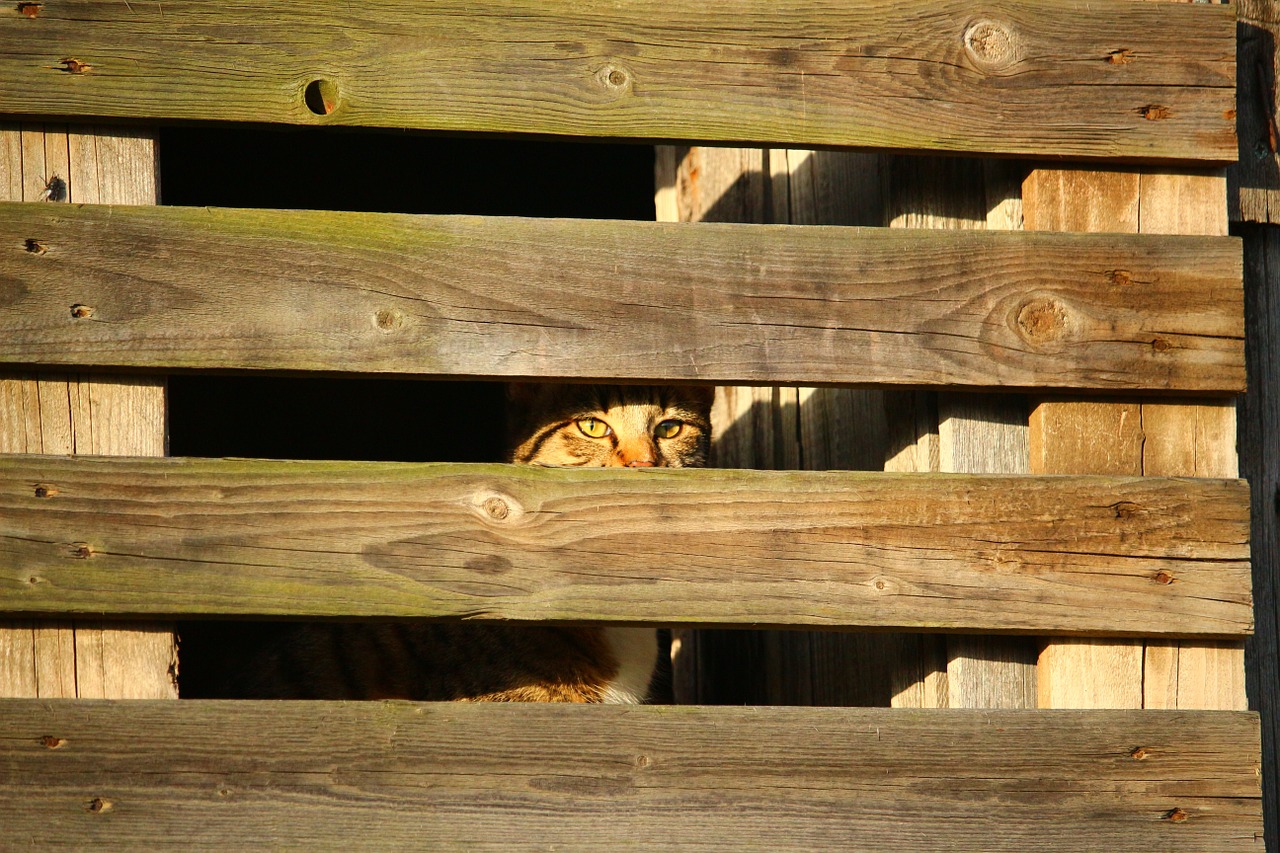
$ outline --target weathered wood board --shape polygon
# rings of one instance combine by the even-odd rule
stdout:
[[[164,455],[166,444],[166,379],[162,376],[124,376],[0,371],[0,453]],[[172,630],[164,626],[134,623],[103,624],[87,618],[73,622],[46,620],[0,623],[0,696],[114,698],[176,698],[176,646]],[[78,203],[153,204],[157,201],[157,156],[154,130],[133,128],[0,123],[0,199],[61,206]],[[46,190],[54,176],[63,182],[57,194]]]
[[[1247,487],[1242,481],[659,469],[642,472],[490,465],[15,457],[0,457],[0,613],[369,616],[722,625],[868,627],[1154,636],[1237,636],[1251,630]]]
[[[356,5],[275,0],[129,4],[104,0],[46,0],[9,6],[0,15],[0,112],[13,114],[374,126],[433,130],[782,144],[789,147],[838,145],[1076,157],[1235,160],[1235,9],[1230,6],[1135,5],[1125,0],[999,0],[976,10],[960,0],[862,0],[730,0],[709,17],[696,2],[496,0],[432,3],[374,0]]]
[[[180,208],[0,205],[0,363],[48,366],[358,372],[415,375],[763,383],[938,385],[1228,392],[1244,386],[1242,263],[1239,240],[1227,237],[1043,234],[704,223],[697,224]]]
[[[1257,774],[1258,716],[1243,712],[1003,711],[811,708],[742,708],[225,701],[137,702],[0,701],[0,806],[7,838],[42,848],[76,845],[223,850],[263,844],[328,849],[340,847],[510,849],[537,845],[562,849],[847,849],[997,851],[1257,851],[1262,816]]]

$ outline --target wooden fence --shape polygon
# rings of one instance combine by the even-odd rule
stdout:
[[[1248,488],[1235,478],[1233,396],[1245,387],[1241,247],[1226,233],[1220,164],[1234,158],[1234,7],[1126,1],[939,3],[734,2],[708,23],[693,4],[464,4],[116,3],[46,0],[0,10],[0,112],[24,119],[259,122],[933,151],[1167,163],[1202,171],[1036,169],[1021,187],[1027,228],[1075,233],[984,233],[703,223],[696,225],[133,207],[155,201],[154,147],[144,131],[0,124],[0,192],[11,201],[49,199],[52,174],[69,177],[71,205],[0,204],[0,386],[0,583],[0,694],[0,729],[0,804],[6,839],[30,846],[644,846],[1010,850],[1261,850],[1258,716],[1243,709],[1241,639],[1252,631]],[[626,474],[489,466],[145,459],[163,454],[165,371],[222,370],[726,383],[730,408],[765,385],[889,388],[936,426],[900,435],[890,473],[710,470]],[[939,673],[950,678],[951,708],[512,707],[386,703],[171,701],[174,646],[167,626],[131,620],[213,616],[455,618],[930,631],[896,667],[919,670],[893,704],[937,704]],[[1008,464],[971,424],[1000,424],[1002,402],[911,389],[998,389],[1032,395],[1028,465]],[[1023,637],[969,637],[978,632],[1039,636],[1039,710],[1001,710],[1027,671]],[[760,179],[799,199],[799,172],[766,161]],[[709,205],[666,196],[660,217],[705,219]],[[618,572],[576,570],[600,552],[626,555]],[[662,151],[671,182],[692,181],[690,159]],[[614,281],[613,297],[583,299],[583,287]],[[688,647],[709,654],[713,633]]]

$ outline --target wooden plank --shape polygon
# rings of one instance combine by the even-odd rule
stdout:
[[[6,567],[0,613],[47,613],[389,616],[747,625],[867,626],[1168,636],[1235,636],[1250,631],[1247,484],[1233,481],[815,472],[676,470],[631,472],[490,465],[357,463],[14,456],[0,459],[0,553]]]
[[[659,221],[724,221],[843,225],[882,225],[883,213],[879,195],[879,156],[841,152],[659,146],[656,159],[656,205]],[[891,634],[807,631],[681,630],[673,659],[677,700],[683,703],[802,705],[887,705],[892,658],[899,645]],[[712,465],[731,468],[837,470],[880,470],[886,456],[882,391],[842,388],[721,386],[713,412]]]
[[[1239,20],[1238,39],[1238,104],[1237,131],[1239,138],[1239,160],[1228,168],[1228,208],[1231,221],[1277,223],[1280,219],[1280,125],[1277,120],[1278,106],[1276,81],[1280,67],[1277,57],[1277,38],[1280,34],[1280,10],[1274,0],[1236,0]]]
[[[0,306],[0,362],[23,365],[360,372],[457,376],[819,384],[832,383],[1230,391],[1243,387],[1242,260],[1236,238],[952,232],[864,228],[655,223],[178,208],[0,205]]]
[[[1028,473],[1027,401],[1019,395],[981,396],[966,394],[940,393],[938,398],[940,462],[942,471],[1023,474]],[[1034,708],[1036,704],[1036,649],[1029,639],[981,635],[947,637],[947,666],[948,708]]]
[[[1235,476],[1235,408],[1230,402],[1193,400],[1173,404],[1132,401],[1110,404],[1121,407],[1109,412],[1100,401],[1045,401],[1038,405],[1039,418],[1033,417],[1033,432],[1051,429],[1054,435],[1040,435],[1034,442],[1042,449],[1032,457],[1042,463],[1032,469],[1039,472],[1140,473],[1162,476]],[[1028,227],[1216,235],[1226,233],[1225,179],[1221,172],[1098,172],[1048,169],[1035,172],[1026,184],[1025,207]],[[1041,695],[1042,700],[1061,706],[1132,705],[1136,696],[1132,684],[1142,684],[1141,703],[1147,707],[1244,708],[1243,651],[1241,644],[1162,644],[1148,641],[1139,667],[1129,644],[1116,644],[1110,651],[1111,665],[1097,665],[1107,652],[1088,643],[1070,642],[1046,648],[1040,669],[1060,667],[1062,672],[1045,676],[1061,692]],[[1088,663],[1090,672],[1107,677],[1108,684],[1092,684],[1073,678]],[[1061,448],[1053,445],[1071,431],[1079,433]],[[1122,429],[1126,422],[1138,432],[1136,441]]]
[[[674,700],[679,704],[809,704],[813,693],[812,672],[808,655],[792,648],[789,657],[779,653],[777,640],[782,632],[677,628],[673,630],[672,662]],[[698,146],[657,146],[655,157],[655,209],[658,222],[766,222],[772,219],[770,161],[768,150]],[[794,438],[786,429],[784,396],[796,394],[795,389],[742,386],[718,386],[711,414],[712,441],[709,465],[714,467],[764,469],[797,467],[799,456]]]
[[[1274,438],[1280,434],[1280,280],[1280,228],[1272,226],[1251,227],[1245,234],[1247,320],[1249,325],[1248,346],[1250,390],[1239,406],[1241,472],[1251,482],[1252,524],[1251,546],[1253,551],[1255,610],[1259,635],[1247,647],[1249,695],[1262,715],[1263,783],[1269,844],[1280,845],[1280,644],[1280,497],[1280,445]]]
[[[707,17],[696,2],[556,3],[513,0],[421,4],[376,0],[351,9],[340,4],[265,0],[126,6],[104,0],[66,0],[37,6],[39,15],[25,16],[16,7],[0,17],[0,43],[14,46],[0,58],[0,112],[28,115],[420,128],[448,132],[487,132],[815,146],[852,146],[1094,158],[1195,159],[1226,162],[1234,159],[1235,8],[1132,4],[1126,0],[998,0],[977,15],[961,0],[875,0],[854,4],[822,0],[732,0]]]
[[[301,702],[42,702],[16,700],[0,703],[0,800],[8,836],[42,848],[70,845],[226,850],[264,842],[291,847],[366,846],[372,838],[380,849],[465,846],[469,849],[509,849],[533,839],[558,849],[847,849],[993,851],[1232,851],[1256,851],[1261,827],[1256,714],[1230,712],[1023,712],[816,708],[737,708]]]
[[[1026,473],[1025,400],[1012,395],[986,396],[947,392],[890,397],[896,409],[899,451],[894,453],[889,465],[899,470],[939,470],[951,472]],[[1026,638],[954,635],[946,637],[920,637],[906,642],[900,671],[895,678],[893,702],[894,706],[1022,708],[1034,705],[1035,679],[1032,651]],[[1021,223],[1020,164],[963,158],[888,157],[888,219],[891,226],[973,230],[1018,228]]]
[[[24,453],[164,455],[165,449],[165,382],[163,378],[5,374],[0,375],[0,453]],[[0,624],[0,696],[176,698],[176,650],[172,630],[154,625],[107,626],[82,619],[74,623],[45,621]],[[0,199],[50,203],[47,207],[64,207],[60,202],[152,204],[157,200],[155,138],[150,130],[84,127],[71,131],[54,125],[0,125]],[[54,177],[64,183],[57,195],[47,190]]]

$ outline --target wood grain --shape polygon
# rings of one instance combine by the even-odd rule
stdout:
[[[530,839],[558,849],[718,849],[771,850],[860,849],[988,851],[1256,851],[1262,813],[1256,773],[1257,716],[1232,712],[1023,712],[813,708],[733,708],[301,702],[40,702],[16,700],[0,703],[0,800],[8,836],[42,848],[65,846],[199,850],[272,844],[323,849],[363,847],[374,837],[380,849],[527,847]]]
[[[1168,636],[1235,636],[1250,630],[1247,486],[1233,481],[693,470],[635,472],[486,465],[30,457],[0,458],[0,553],[6,566],[0,610],[15,613],[205,614],[371,616],[777,626],[796,625]]]
[[[1039,402],[1032,417],[1033,471],[1203,477],[1236,476],[1235,406],[1229,401],[1195,400],[1159,402],[1141,401],[1047,400]],[[1041,691],[1042,703],[1068,707],[1132,705],[1137,697],[1144,707],[1245,708],[1242,644],[1169,644],[1148,640],[1139,660],[1130,644],[1115,644],[1110,651],[1083,641],[1049,644],[1041,658],[1041,668],[1051,692]],[[1025,184],[1024,210],[1029,228],[1221,235],[1227,232],[1225,178],[1221,172],[1148,170],[1129,172],[1104,172],[1069,169],[1039,169]],[[1086,666],[1097,680],[1091,683],[1081,679]],[[1140,698],[1132,687],[1141,682]]]
[[[0,453],[164,455],[165,449],[165,378],[0,373]],[[82,618],[74,623],[59,621],[17,622],[0,625],[0,695],[52,697],[175,698],[176,649],[172,631],[156,625],[106,625]],[[0,124],[0,199],[62,207],[64,203],[153,204],[157,199],[155,134],[149,130],[28,124]],[[51,199],[44,187],[55,176],[66,185],[63,200]]]
[[[897,229],[656,223],[177,208],[0,205],[0,363],[142,368],[328,371],[456,376],[818,384],[823,383],[1232,391],[1243,386],[1242,260],[1236,238],[955,232]]]
[[[732,0],[707,17],[699,4],[632,0],[628,3],[495,0],[422,4],[393,0],[371,0],[356,6],[271,0],[126,5],[104,0],[68,0],[42,5],[33,17],[13,6],[0,16],[0,42],[11,46],[0,60],[0,112],[27,115],[421,128],[430,130],[775,144],[791,147],[850,146],[1103,158],[1234,160],[1235,13],[1233,8],[1133,4],[1124,0],[1002,0],[984,6],[981,17],[960,0],[841,3],[834,0]]]

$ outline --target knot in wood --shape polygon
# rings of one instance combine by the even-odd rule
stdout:
[[[876,576],[870,579],[869,584],[874,592],[891,594],[896,591],[895,585],[892,579],[881,576]]]
[[[1164,585],[1168,585],[1174,583],[1175,579],[1172,574],[1165,570],[1159,570],[1152,576],[1152,580],[1157,583]]]
[[[1132,759],[1137,760],[1145,760],[1149,754],[1148,750],[1144,747],[1136,747],[1131,750],[1129,754]]]
[[[518,501],[508,495],[493,491],[487,491],[473,497],[471,503],[483,520],[491,522],[511,523],[517,520],[522,514],[523,510]]]
[[[25,239],[24,247],[27,252],[38,255],[44,255],[47,251],[47,245],[39,240],[32,238]]]
[[[81,304],[73,304],[70,309],[71,317],[75,319],[87,319],[92,317],[94,313],[94,309],[89,306]]]
[[[596,79],[599,84],[608,91],[618,94],[624,93],[631,88],[632,76],[626,69],[612,62],[603,66],[596,74]]]
[[[1016,319],[1016,328],[1023,339],[1030,343],[1041,344],[1052,342],[1062,337],[1066,329],[1068,313],[1064,306],[1052,298],[1038,297],[1025,302],[1018,311]]]
[[[1183,822],[1189,819],[1190,815],[1182,809],[1176,807],[1164,813],[1163,819],[1173,822]]]
[[[1137,112],[1145,119],[1151,121],[1165,120],[1171,117],[1172,113],[1171,109],[1166,106],[1158,104],[1149,104],[1141,107],[1137,108]]]
[[[67,546],[69,555],[77,559],[88,559],[94,555],[94,550],[90,544],[81,542],[71,543]]]
[[[39,741],[43,746],[49,749],[58,749],[62,747],[67,743],[66,739],[50,735],[44,735]]]
[[[402,327],[404,322],[404,315],[399,311],[395,309],[382,309],[377,311],[374,318],[375,324],[380,331],[387,332],[392,332]]]
[[[34,497],[42,499],[53,497],[59,493],[57,488],[48,484],[36,484],[34,488]]]
[[[963,40],[966,52],[972,62],[982,71],[991,72],[1006,70],[1021,60],[1021,45],[1016,33],[1011,27],[1000,22],[988,20],[983,20],[971,23],[964,33]]]
[[[510,509],[507,503],[497,496],[486,499],[483,503],[483,507],[487,515],[491,518],[497,520],[504,520],[510,515]]]

